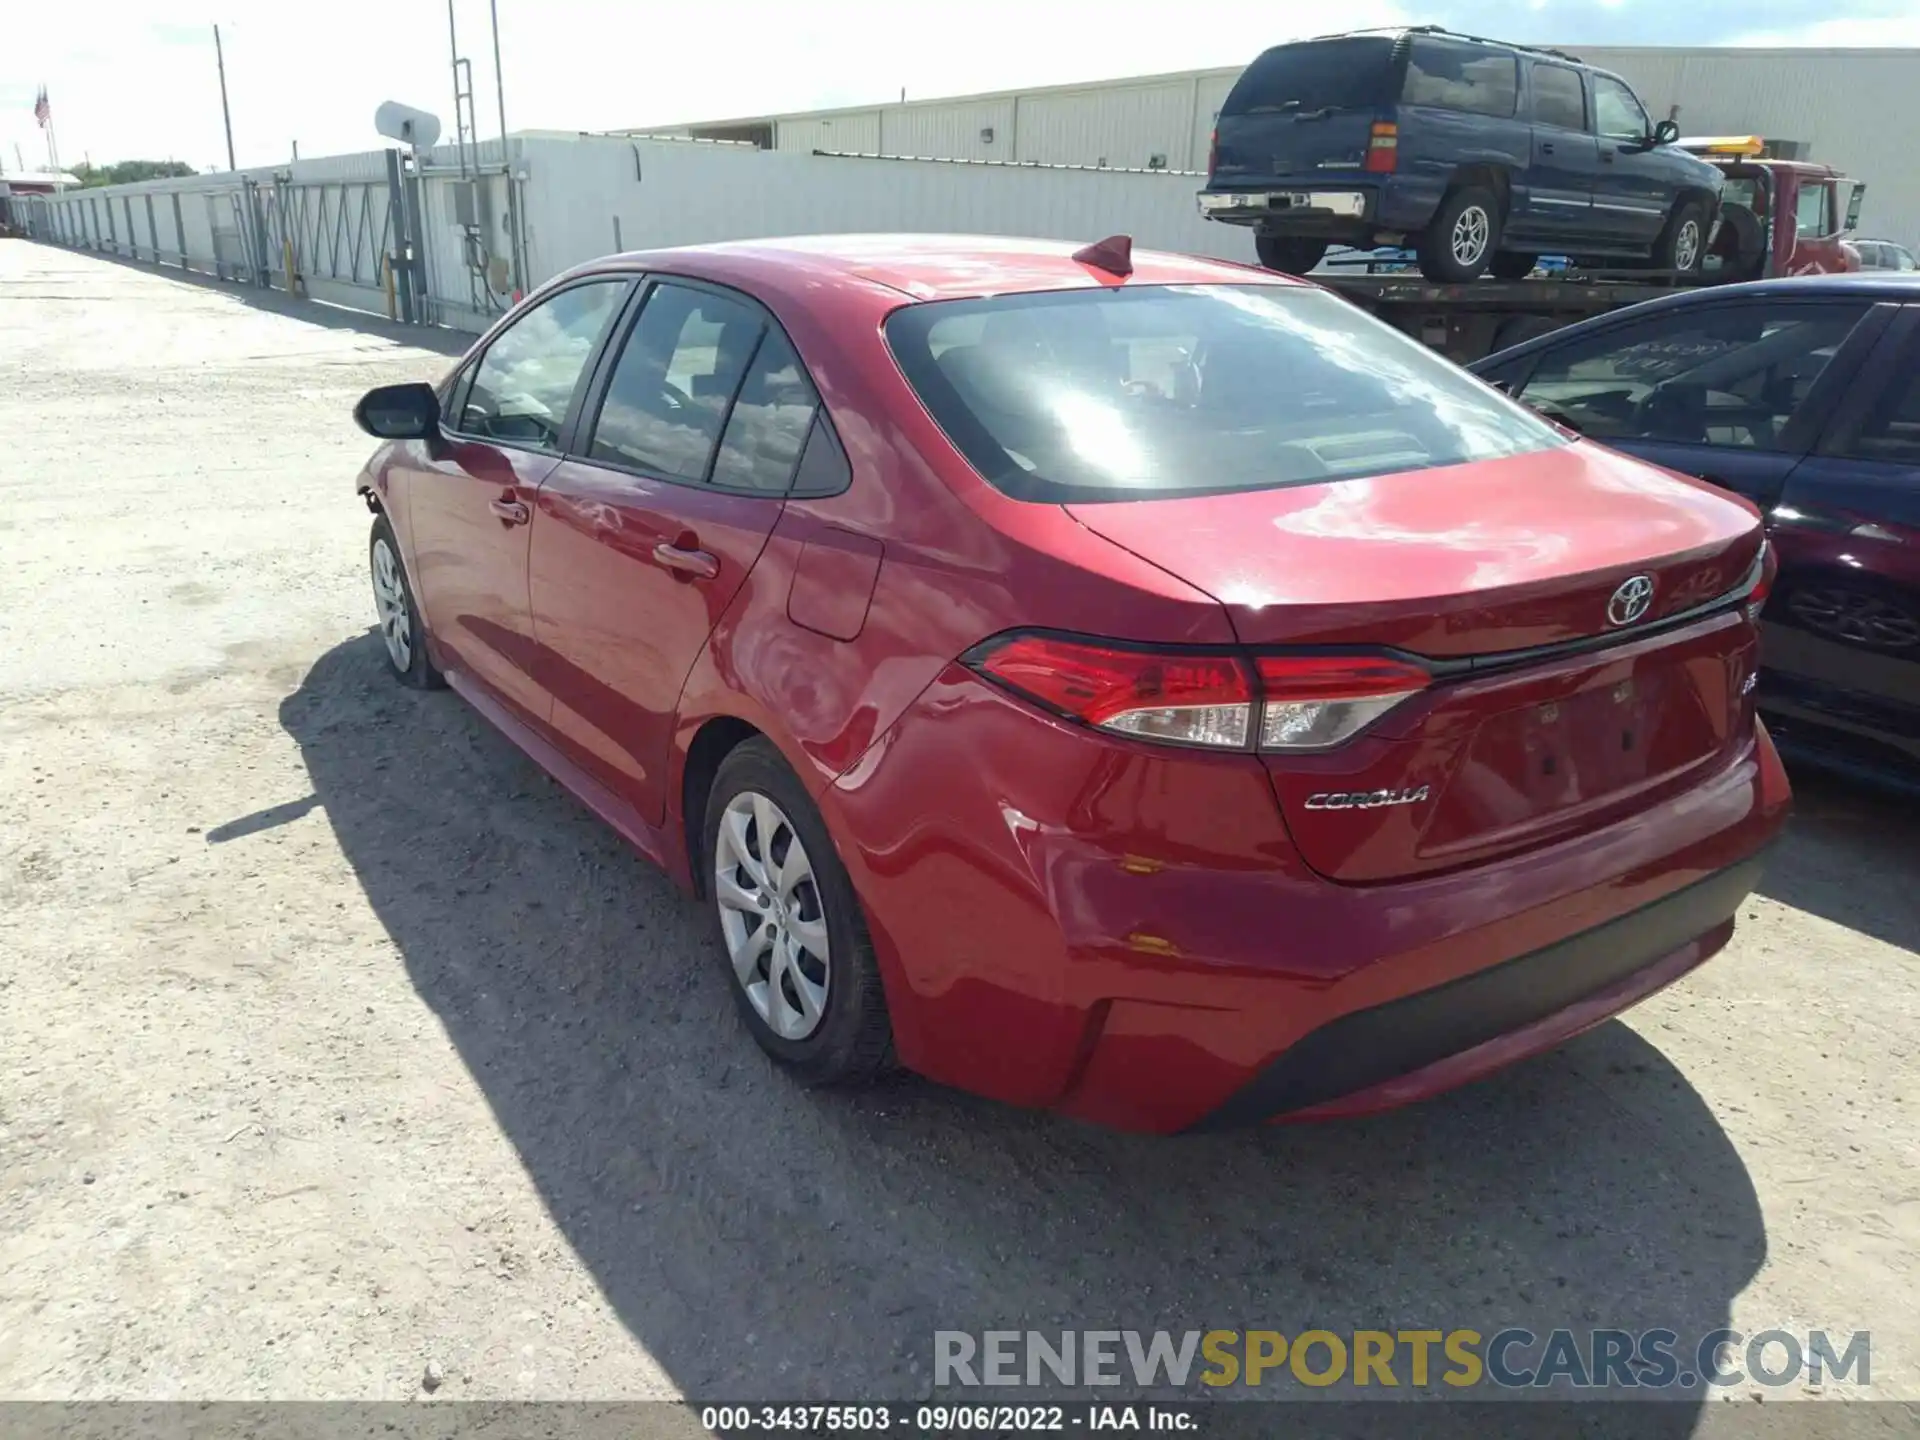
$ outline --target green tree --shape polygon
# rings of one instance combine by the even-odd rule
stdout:
[[[129,160],[96,167],[84,162],[72,167],[72,172],[84,187],[102,186],[163,178],[187,177],[198,173],[192,166],[177,161]]]

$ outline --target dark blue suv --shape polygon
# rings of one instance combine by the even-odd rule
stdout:
[[[1526,276],[1541,253],[1636,261],[1686,273],[1700,266],[1718,209],[1722,179],[1716,167],[1672,146],[1678,129],[1670,119],[1653,124],[1627,83],[1564,54],[1422,28],[1334,36],[1275,47],[1258,56],[1237,81],[1219,113],[1201,211],[1211,219],[1253,227],[1261,263],[1300,274],[1317,265],[1330,245],[1413,245],[1427,278],[1445,282]]]

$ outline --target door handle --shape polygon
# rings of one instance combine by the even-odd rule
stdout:
[[[1550,154],[1554,153],[1554,146],[1552,142],[1548,141],[1542,141],[1540,147],[1541,154]]]
[[[489,507],[493,514],[506,524],[521,525],[529,523],[532,517],[531,509],[520,501],[507,497],[499,497],[489,502]]]
[[[1603,150],[1600,157],[1602,163],[1612,165],[1615,160],[1616,151],[1608,150]]]
[[[716,578],[719,572],[719,561],[711,554],[700,549],[686,548],[662,542],[653,549],[653,561],[685,580]]]

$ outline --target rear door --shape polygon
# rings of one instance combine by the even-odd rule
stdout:
[[[785,333],[757,303],[737,292],[675,279],[654,281],[594,383],[574,447],[541,487],[531,574],[533,619],[553,700],[552,728],[571,756],[654,825],[664,814],[672,722],[685,679],[778,521],[818,407],[815,393]]]
[[[1592,91],[1599,162],[1594,196],[1596,224],[1630,243],[1651,247],[1659,236],[1674,201],[1668,158],[1650,145],[1651,126],[1642,106],[1629,87],[1614,77],[1592,72],[1589,76]]]
[[[1593,204],[1598,165],[1597,142],[1589,128],[1586,97],[1581,72],[1569,66],[1529,60],[1529,112],[1532,128],[1532,162],[1527,176],[1525,204],[1508,221],[1515,235],[1554,240],[1596,239]]]
[[[443,447],[410,446],[404,463],[407,524],[415,585],[428,629],[450,665],[478,680],[525,722],[544,725],[548,700],[536,676],[528,602],[528,554],[538,488],[559,460],[561,439],[578,401],[586,371],[632,283],[628,277],[600,277],[573,285],[539,302],[499,333],[451,393]]]
[[[1768,519],[1782,567],[1765,629],[1768,704],[1890,743],[1920,758],[1920,315],[1910,308],[1880,342],[1806,461],[1796,469]]]

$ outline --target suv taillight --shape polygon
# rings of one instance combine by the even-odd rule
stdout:
[[[1218,130],[1217,126],[1210,132],[1209,149],[1207,164],[1207,172],[1210,177],[1217,172],[1219,149]]]
[[[1393,173],[1397,165],[1397,122],[1376,121],[1372,124],[1368,146],[1363,167],[1365,171],[1377,173]]]
[[[1246,657],[1225,653],[1158,651],[1057,636],[1017,634],[985,642],[964,658],[967,665],[992,682],[1065,718],[1136,739],[1219,749],[1300,752],[1330,749],[1353,738],[1392,708],[1426,688],[1431,677],[1419,666],[1393,658],[1347,655],[1272,655]]]

